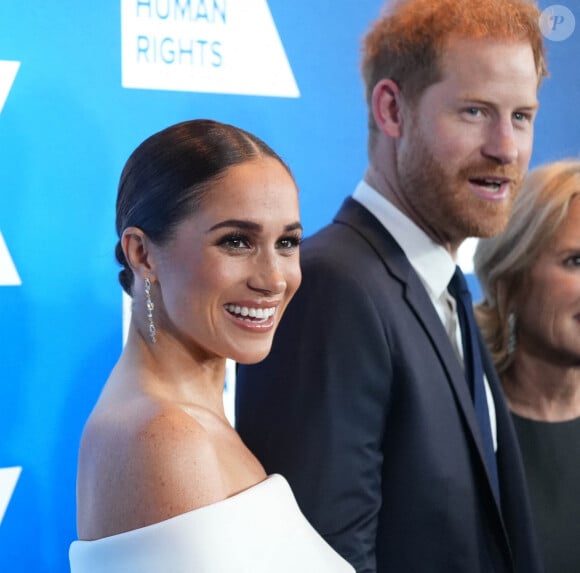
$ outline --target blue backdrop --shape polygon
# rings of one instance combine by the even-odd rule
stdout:
[[[67,546],[75,537],[75,476],[78,443],[82,427],[122,346],[121,294],[114,257],[114,203],[118,178],[124,161],[138,143],[157,130],[184,119],[206,117],[236,124],[256,133],[273,146],[291,165],[301,190],[302,217],[307,235],[326,223],[362,175],[366,162],[366,111],[358,69],[361,37],[380,9],[382,0],[292,0],[105,0],[101,1],[45,0],[0,0],[0,572],[63,572],[68,570]],[[533,164],[579,154],[580,33],[573,24],[580,23],[580,0],[563,0],[563,6],[541,1],[541,8],[549,8],[545,26],[551,75],[542,88]]]

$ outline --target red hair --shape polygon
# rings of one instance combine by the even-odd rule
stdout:
[[[440,56],[450,37],[487,38],[528,42],[532,49],[538,75],[538,84],[547,73],[543,40],[539,23],[540,13],[535,3],[529,0],[394,0],[391,9],[373,25],[365,38],[362,68],[369,108],[374,87],[381,79],[389,78],[396,82],[409,102],[416,102],[426,88],[440,79]],[[374,127],[371,114],[370,125]]]

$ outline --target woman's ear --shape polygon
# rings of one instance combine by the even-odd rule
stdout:
[[[373,115],[378,128],[384,134],[392,138],[397,138],[401,136],[403,124],[402,103],[402,96],[399,86],[392,79],[383,79],[377,83],[373,90],[371,103]]]
[[[121,244],[125,257],[135,276],[139,276],[143,279],[147,277],[151,278],[155,273],[155,262],[150,248],[151,242],[145,233],[139,227],[127,227],[123,232],[121,239]]]

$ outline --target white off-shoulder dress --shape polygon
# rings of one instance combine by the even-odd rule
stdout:
[[[280,475],[274,474],[258,484],[230,498],[145,527],[93,541],[73,541],[69,553],[71,573],[354,573],[354,569],[323,540],[302,514],[287,481]]]

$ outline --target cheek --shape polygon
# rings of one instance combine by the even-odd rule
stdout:
[[[518,161],[523,171],[527,170],[531,158],[533,146],[533,131],[522,133],[516,143],[518,151]]]
[[[296,261],[289,265],[285,272],[287,288],[287,295],[289,299],[295,294],[301,283],[302,277],[299,263],[300,262]]]
[[[434,158],[438,161],[444,169],[446,165],[461,162],[479,148],[479,143],[482,135],[473,127],[447,122],[441,122],[435,125],[435,129],[427,132],[422,135],[425,144]]]
[[[534,315],[538,315],[547,308],[551,306],[550,297],[547,296],[548,292],[543,283],[535,281],[530,287],[525,297],[526,302],[525,307],[528,314]]]
[[[545,325],[554,322],[570,301],[570,294],[565,284],[561,282],[556,277],[538,276],[530,282],[530,286],[526,291],[524,311],[528,317],[528,321],[532,324],[537,324],[541,322]]]
[[[224,260],[218,256],[213,258],[208,258],[200,264],[196,266],[195,271],[192,275],[192,287],[197,290],[208,290],[216,294],[225,289],[234,282],[240,274],[240,269],[235,260]]]

